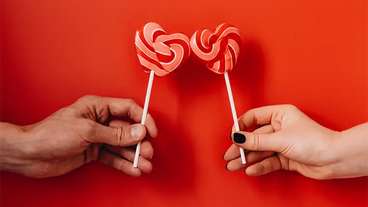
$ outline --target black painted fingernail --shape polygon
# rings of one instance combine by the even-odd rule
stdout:
[[[230,133],[230,138],[232,141],[232,130]]]
[[[225,160],[224,157],[226,153],[224,153],[222,157],[223,159],[224,160]]]
[[[246,140],[246,139],[245,135],[244,135],[240,133],[234,133],[234,141],[237,143],[241,144],[245,142]]]
[[[247,176],[246,170],[245,168],[244,172]]]
[[[227,164],[228,166],[228,162],[225,166],[225,167],[228,172]]]

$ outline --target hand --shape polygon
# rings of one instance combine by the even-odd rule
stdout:
[[[1,157],[2,159],[2,169],[20,173],[27,176],[41,178],[61,175],[69,172],[87,163],[97,160],[118,169],[131,176],[139,176],[143,173],[149,173],[152,169],[152,165],[150,161],[153,155],[153,148],[150,142],[144,139],[147,133],[151,137],[157,137],[157,129],[154,120],[148,114],[145,126],[138,124],[131,124],[129,120],[138,123],[141,121],[143,110],[137,103],[132,100],[91,96],[85,96],[73,104],[56,112],[49,117],[39,123],[21,128],[23,132],[21,136],[15,137],[2,142],[3,144]],[[141,151],[138,168],[133,168],[133,162],[135,151],[133,146],[142,140]],[[118,119],[123,117],[124,121]]]
[[[294,106],[290,105],[277,105],[258,108],[249,111],[239,118],[239,122],[241,131],[235,134],[233,129],[232,139],[234,143],[223,156],[224,160],[228,161],[227,168],[230,171],[237,171],[246,167],[245,173],[250,176],[258,176],[282,169],[292,171],[296,171],[307,177],[318,179],[330,179],[336,177],[335,172],[339,163],[336,149],[340,138],[340,133],[326,128],[320,125],[308,117]],[[245,149],[247,153],[246,155],[247,165],[242,165],[238,147]],[[252,132],[244,132],[253,127],[259,127]]]

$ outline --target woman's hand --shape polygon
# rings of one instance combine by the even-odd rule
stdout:
[[[0,151],[1,169],[19,173],[27,176],[41,178],[61,175],[69,172],[87,163],[97,160],[118,169],[131,176],[139,176],[143,173],[149,173],[152,169],[152,165],[150,161],[153,155],[153,148],[150,142],[144,139],[147,134],[151,137],[157,137],[157,129],[154,121],[150,115],[148,115],[145,125],[137,124],[132,124],[129,122],[138,123],[141,121],[143,110],[134,100],[125,99],[109,98],[93,96],[85,96],[73,104],[56,112],[44,120],[36,124],[28,126],[22,127],[4,123],[0,123],[1,137],[1,149]],[[133,168],[133,162],[135,151],[135,145],[142,140],[141,151],[138,168]]]
[[[368,154],[367,143],[368,137],[367,124],[361,126],[344,132],[337,132],[326,128],[318,124],[292,105],[277,105],[258,108],[249,111],[239,118],[239,122],[241,131],[237,133],[232,132],[232,138],[234,143],[223,156],[224,160],[229,162],[226,167],[229,171],[236,171],[246,168],[245,173],[251,176],[258,176],[282,169],[292,171],[296,171],[307,177],[318,179],[328,179],[368,175]],[[247,164],[242,166],[238,146],[244,149],[248,152],[246,155]],[[244,132],[253,127],[258,128],[252,132]]]

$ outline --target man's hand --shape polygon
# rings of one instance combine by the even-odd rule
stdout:
[[[145,139],[146,135],[153,137],[157,137],[157,129],[153,118],[148,114],[145,126],[133,123],[140,123],[143,110],[137,103],[129,99],[108,98],[95,96],[86,96],[81,98],[73,104],[56,112],[41,122],[32,125],[21,127],[5,123],[0,123],[0,162],[1,170],[6,170],[22,174],[26,176],[41,178],[61,175],[69,172],[87,163],[97,160],[118,169],[131,176],[139,176],[143,173],[149,173],[152,169],[152,165],[150,161],[153,155],[153,148],[150,142]],[[142,140],[141,151],[138,168],[133,168],[133,162],[135,151],[135,145]]]

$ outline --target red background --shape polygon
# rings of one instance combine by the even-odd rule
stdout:
[[[29,124],[43,119],[60,108],[70,104],[85,94],[131,98],[143,105],[148,76],[140,67],[134,47],[134,31],[148,21],[158,22],[168,31],[181,31],[190,36],[197,29],[204,27],[213,29],[223,21],[236,25],[241,31],[243,42],[239,65],[230,73],[236,105],[239,115],[254,107],[273,104],[292,103],[323,125],[336,130],[343,130],[368,120],[367,21],[367,1],[311,0],[307,1],[239,0],[213,1],[196,0],[176,1],[167,0],[143,1],[129,0],[91,1],[59,0],[1,0],[1,120],[21,124]],[[329,181],[315,181],[291,172],[278,172],[256,178],[249,177],[240,172],[232,173],[225,170],[225,162],[220,158],[231,143],[228,136],[232,125],[232,119],[223,77],[210,72],[193,55],[184,66],[166,77],[155,79],[151,102],[149,110],[158,124],[160,136],[152,142],[155,148],[153,173],[139,178],[132,178],[114,169],[98,163],[92,163],[64,176],[47,179],[32,179],[9,173],[1,173],[1,206],[198,206],[367,206],[368,180],[364,178]]]

